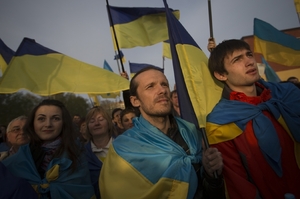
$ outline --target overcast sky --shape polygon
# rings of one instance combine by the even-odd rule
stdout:
[[[105,58],[114,71],[118,74],[117,64],[113,59],[114,53],[106,8],[106,0],[0,0],[0,37],[11,49],[16,50],[23,38],[28,37],[34,39],[42,45],[77,59],[102,68]],[[299,27],[299,21],[296,14],[293,0],[211,0],[214,36],[218,43],[224,40],[234,38],[239,39],[244,36],[253,35],[253,19],[256,17],[269,23],[280,30]],[[167,0],[169,7],[180,10],[180,21],[202,49],[208,55],[206,48],[209,35],[209,30],[207,0]],[[128,61],[138,63],[147,63],[162,67],[162,44],[158,44],[153,46],[140,48],[124,49],[123,52]],[[128,7],[163,7],[163,0],[109,0],[110,5]],[[174,83],[172,64],[171,60],[165,60],[165,72],[170,84],[172,90]],[[125,65],[125,70],[129,71],[128,62]]]

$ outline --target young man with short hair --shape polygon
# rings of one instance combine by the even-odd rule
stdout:
[[[300,91],[293,84],[285,84],[266,82],[260,78],[257,65],[252,52],[248,44],[241,40],[229,40],[221,43],[211,52],[208,65],[211,73],[215,78],[224,83],[222,98],[209,115],[208,114],[206,129],[211,146],[219,149],[223,156],[224,160],[224,168],[223,173],[227,191],[229,198],[234,199],[259,199],[284,198],[285,193],[291,193],[300,199],[300,191],[299,187],[300,179],[300,136],[299,132],[300,126]]]

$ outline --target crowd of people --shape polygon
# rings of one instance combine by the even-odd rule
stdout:
[[[0,198],[74,198],[135,199],[139,198],[202,199],[266,199],[283,198],[289,194],[300,199],[300,90],[296,87],[299,82],[296,77],[292,77],[285,82],[277,83],[266,82],[260,77],[254,56],[246,42],[234,39],[225,41],[214,47],[214,41],[210,40],[208,47],[211,52],[208,66],[213,78],[224,83],[224,87],[221,100],[207,117],[206,131],[210,146],[205,147],[200,129],[180,117],[179,97],[176,88],[171,92],[167,78],[160,70],[152,66],[147,67],[137,72],[131,80],[128,95],[129,106],[114,109],[111,113],[101,106],[96,106],[90,109],[85,116],[75,115],[71,116],[64,104],[57,100],[51,99],[44,100],[34,108],[28,116],[20,116],[14,119],[7,125],[0,125]]]

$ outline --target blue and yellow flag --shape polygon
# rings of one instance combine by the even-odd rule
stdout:
[[[113,93],[109,93],[101,94],[100,96],[103,98],[115,98],[119,96],[120,96],[120,92],[115,92]],[[104,60],[103,68],[109,71],[114,72],[106,60]],[[98,103],[100,104],[99,100]]]
[[[24,38],[9,65],[0,82],[0,93],[14,93],[21,89],[25,89],[39,95],[46,96],[66,92],[89,94],[99,94],[115,92],[129,89],[129,81],[121,76],[106,70],[80,61],[63,54],[50,49],[39,44],[32,39]]]
[[[265,66],[265,70],[264,71],[266,78],[268,82],[278,82],[282,81],[280,79],[276,73],[264,58],[262,56],[262,61]]]
[[[125,63],[126,61],[125,57],[122,51],[120,49],[120,53],[115,55],[114,58],[114,60],[121,59],[122,63]]]
[[[14,56],[15,52],[11,49],[3,42],[1,38],[0,39],[0,78],[3,75],[9,63],[13,56]]]
[[[254,52],[262,54],[265,59],[269,62],[275,63],[289,67],[300,67],[300,40],[292,36],[282,32],[278,30],[271,25],[259,19],[255,18],[254,21]]]
[[[223,84],[213,79],[207,66],[208,60],[206,56],[186,30],[170,11],[166,2],[166,0],[164,0],[166,9],[169,37],[176,85],[178,94],[181,116],[184,119],[194,124],[198,127],[205,127],[207,114],[210,113],[213,108],[220,99],[222,91]]]
[[[167,40],[163,42],[163,57],[165,57],[171,59],[172,59],[172,57],[170,47],[170,42],[171,41]]]
[[[129,62],[130,74],[131,79],[136,73],[142,69],[147,67],[149,66],[153,66],[157,68],[163,73],[164,73],[164,69],[158,67],[150,64],[142,63],[133,63]]]
[[[112,21],[110,23],[114,46],[115,51],[117,49],[116,47],[115,38],[113,33],[112,26],[114,26],[115,31],[118,42],[119,48],[131,48],[139,46],[143,47],[153,45],[160,42],[164,41],[168,39],[168,34],[167,30],[166,17],[164,8],[131,7],[119,7],[109,6],[106,8],[110,10]],[[179,17],[179,10],[173,11],[173,12],[178,19]]]

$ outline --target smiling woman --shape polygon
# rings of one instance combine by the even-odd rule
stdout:
[[[48,99],[43,101],[33,109],[24,127],[24,132],[29,135],[31,143],[20,147],[17,153],[4,161],[3,162],[7,168],[13,175],[26,179],[43,198],[91,198],[94,194],[93,188],[90,182],[88,167],[80,146],[73,128],[72,118],[62,102],[55,100]]]

